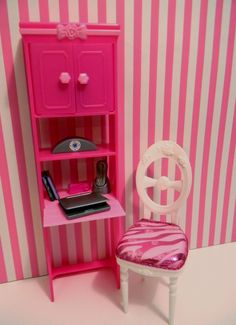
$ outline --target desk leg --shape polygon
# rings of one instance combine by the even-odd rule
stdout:
[[[113,254],[112,243],[112,234],[111,219],[105,219],[105,231],[106,247],[106,256],[107,258],[111,258]]]
[[[49,229],[44,229],[43,231],[44,235],[45,249],[46,260],[48,273],[49,285],[49,292],[50,298],[52,302],[54,301],[54,297],[53,282],[52,265],[52,259],[50,246],[49,242],[50,243]]]

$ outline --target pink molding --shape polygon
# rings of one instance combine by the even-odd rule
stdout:
[[[108,24],[104,25],[100,24],[82,24],[72,23],[68,24],[46,23],[48,24],[40,23],[19,23],[20,31],[21,35],[58,35],[58,39],[68,38],[72,40],[77,38],[84,39],[90,35],[105,35],[118,36],[120,32],[120,27],[116,24]]]

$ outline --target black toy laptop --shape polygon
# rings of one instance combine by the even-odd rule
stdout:
[[[96,213],[108,210],[111,208],[107,202],[107,198],[98,193],[89,193],[91,194],[77,195],[69,196],[58,200],[60,205],[62,208],[65,214],[66,218],[71,219],[80,217],[95,213]]]

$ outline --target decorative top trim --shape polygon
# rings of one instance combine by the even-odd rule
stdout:
[[[87,37],[87,30],[85,25],[73,24],[65,24],[67,25],[62,24],[58,24],[57,27],[57,38],[60,40],[66,38],[70,39],[68,40],[73,40],[77,38],[84,39],[88,38]]]
[[[29,23],[19,23],[20,31],[21,35],[56,35],[59,40],[66,39],[74,39],[78,38],[80,39],[84,39],[89,36],[97,35],[112,36],[118,36],[120,32],[120,26],[115,24],[87,24],[71,23],[65,24],[59,23],[46,23],[48,24],[31,22]]]

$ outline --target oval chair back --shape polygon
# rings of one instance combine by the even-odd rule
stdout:
[[[146,208],[154,213],[176,215],[178,210],[187,198],[190,191],[192,180],[192,175],[190,163],[188,157],[183,149],[179,145],[172,141],[168,140],[164,140],[156,143],[149,147],[144,154],[138,165],[136,173],[136,187],[140,198]],[[147,171],[151,164],[163,158],[166,158],[175,162],[179,168],[181,175],[181,179],[173,181],[166,176],[162,176],[157,179],[147,176]],[[152,200],[148,194],[148,188],[156,188],[160,191],[171,188],[179,192],[178,198],[170,204],[162,205]]]

